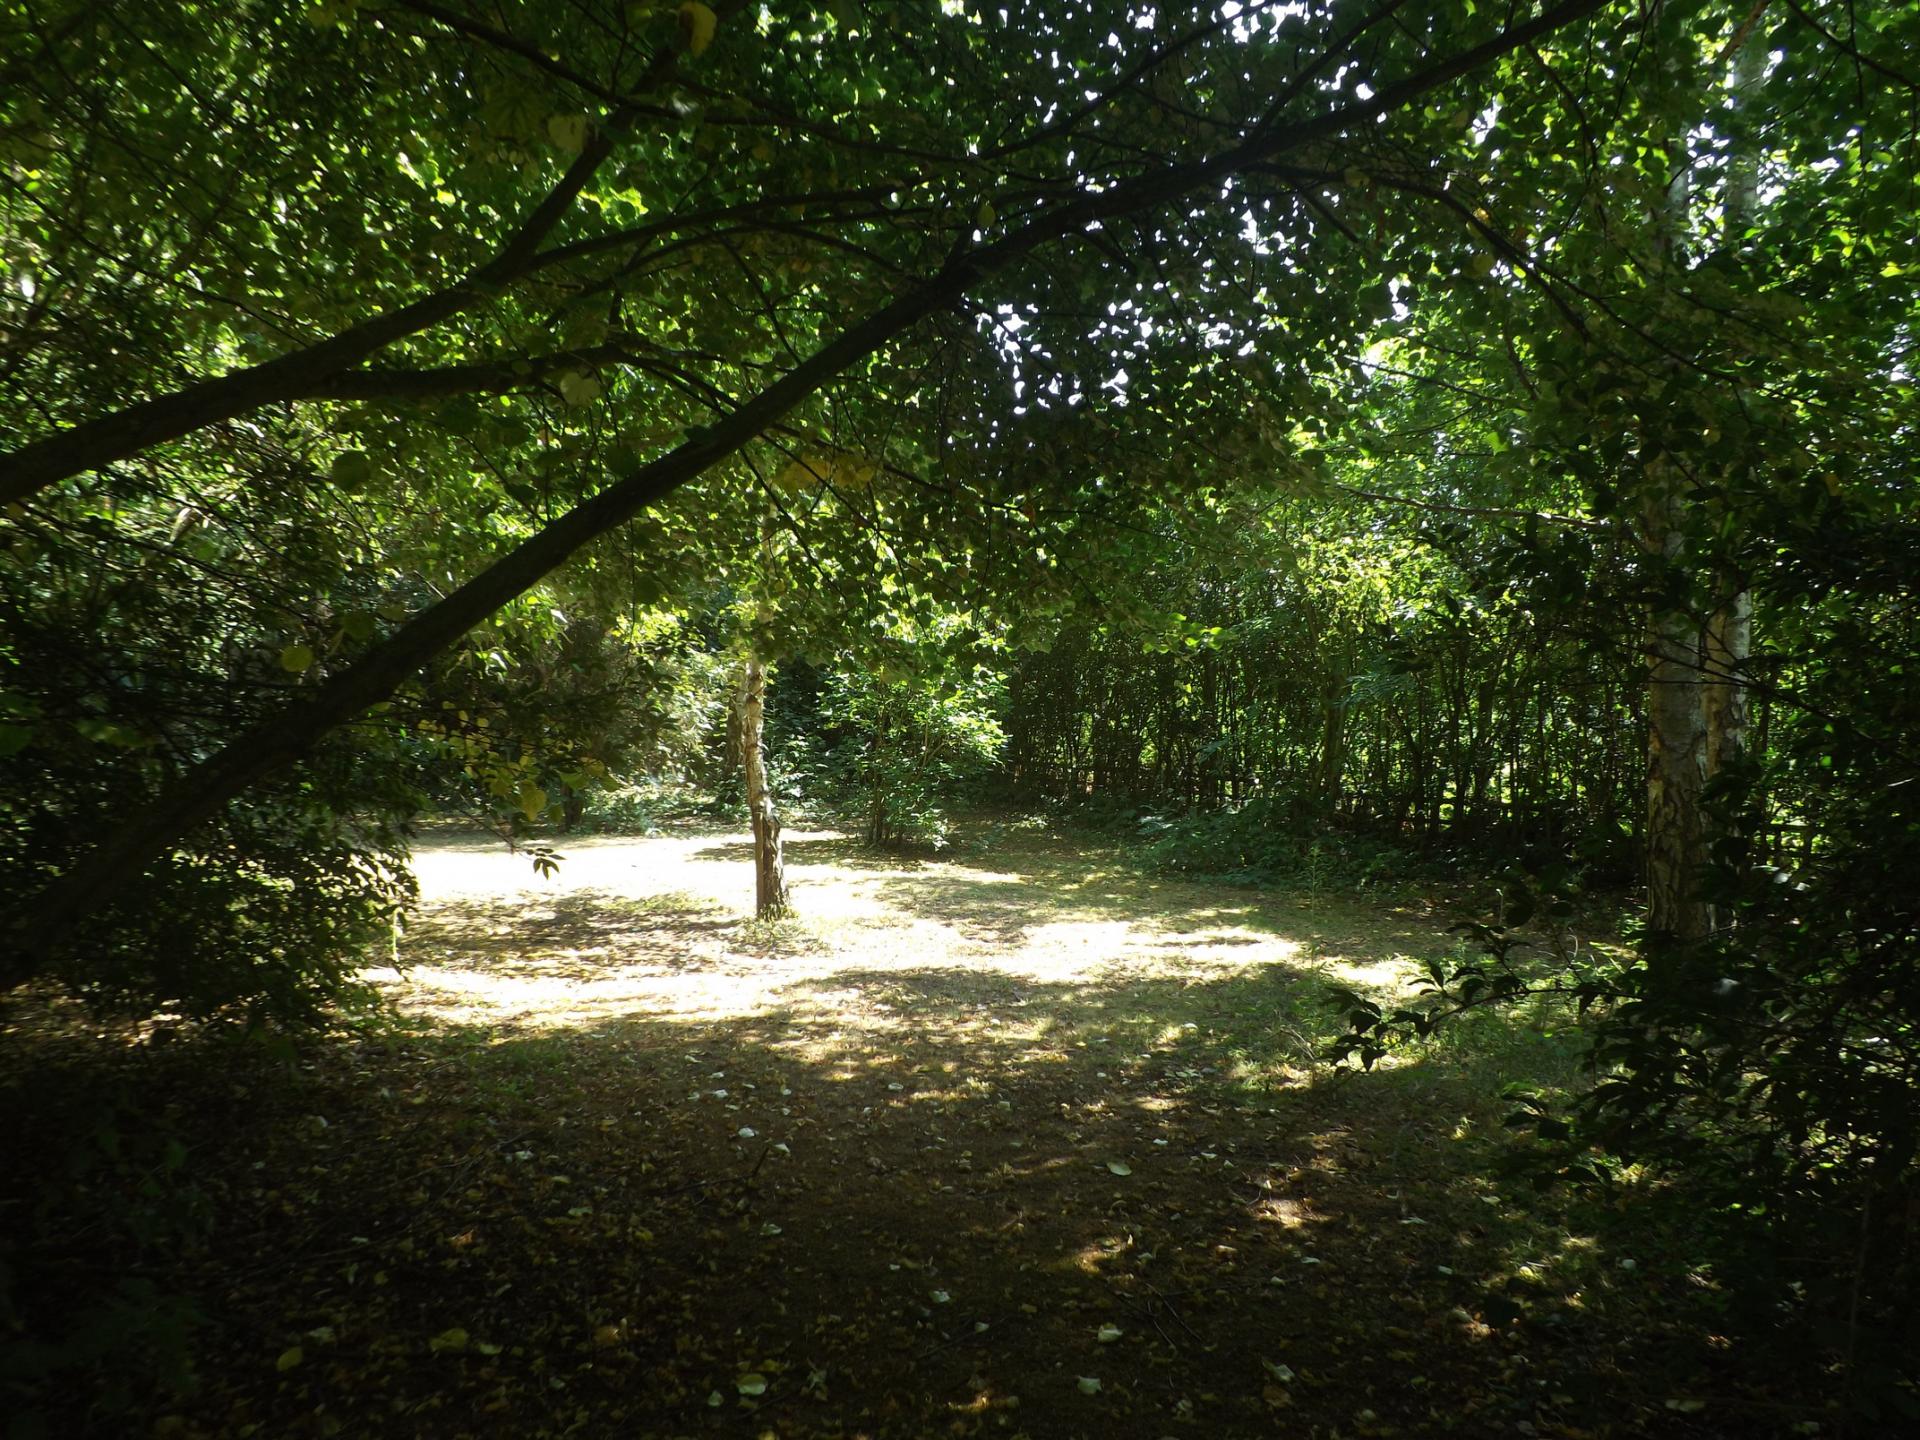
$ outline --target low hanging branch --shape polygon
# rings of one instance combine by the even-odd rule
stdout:
[[[616,133],[627,117],[617,114],[591,141],[493,259],[456,284],[307,347],[245,369],[195,383],[24,445],[0,458],[0,503],[18,503],[51,485],[272,404],[310,396],[328,379],[357,365],[380,350],[464,312],[523,275],[538,256],[539,247],[614,148]]]
[[[971,288],[1035,251],[1102,222],[1179,199],[1288,151],[1366,125],[1492,60],[1600,9],[1606,0],[1571,0],[1355,104],[1303,122],[1264,131],[1206,160],[1160,168],[1101,193],[1038,212],[1023,228],[977,250],[957,253],[942,269],[842,333],[714,425],[587,499],[417,616],[307,695],[257,724],[188,772],[40,895],[24,897],[8,918],[0,989],[30,978],[97,896],[113,893],[185,835],[259,780],[294,761],[329,731],[389,697],[421,666],[495,611],[533,586],[582,548],[735,453],[823,386],[936,311],[959,301]]]
[[[197,382],[0,454],[0,504],[20,503],[47,487],[277,403],[325,396],[327,383],[391,345],[436,326],[488,301],[508,286],[577,252],[572,244],[543,252],[540,248],[617,147],[622,133],[642,108],[631,98],[617,103],[560,178],[488,262],[450,286],[308,346],[254,366]],[[682,53],[682,44],[668,44],[653,56],[632,92],[640,95],[668,76]],[[451,17],[426,5],[420,11],[447,24]],[[634,232],[634,238],[672,228],[670,223]],[[728,15],[740,8],[738,0],[721,8]]]

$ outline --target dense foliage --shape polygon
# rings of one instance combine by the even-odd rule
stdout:
[[[1638,824],[1642,740],[1631,636],[1618,624],[1606,649],[1591,646],[1441,552],[1432,527],[1361,501],[1344,508],[1277,504],[1278,514],[1238,527],[1233,540],[1167,545],[1157,553],[1134,614],[1078,617],[1016,669],[1010,762],[1016,782],[1045,797],[1125,802],[1154,815],[1258,807],[1277,847],[1325,822],[1427,849],[1475,847],[1498,854],[1575,847],[1592,860],[1624,862],[1626,838]],[[1262,868],[1222,854],[1218,872]]]
[[[8,879],[0,986],[50,982],[103,1011],[319,1022],[406,905],[408,827],[437,806],[519,833],[580,822],[592,788],[758,757],[760,690],[784,663],[819,680],[776,773],[852,811],[873,842],[939,841],[953,795],[1001,760],[1016,790],[1150,817],[1164,858],[1248,878],[1292,875],[1331,829],[1365,836],[1380,860],[1442,848],[1526,871],[1470,961],[1409,1010],[1351,996],[1349,1050],[1374,1060],[1451,1010],[1543,991],[1577,1000],[1593,1023],[1589,1088],[1531,1112],[1571,1173],[1652,1160],[1708,1183],[1716,1211],[1817,1240],[1849,1338],[1911,1296],[1920,1015],[1916,946],[1914,381],[1919,6],[1702,0],[1501,7],[1029,0],[1004,6],[372,0],[230,5],[0,3],[0,500],[0,860]],[[1523,890],[1642,885],[1641,944],[1627,961],[1516,949]]]

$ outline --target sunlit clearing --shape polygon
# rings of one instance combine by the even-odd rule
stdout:
[[[992,1003],[959,1007],[949,1028],[1052,1051],[1040,1044],[1046,1016],[1018,1011],[1039,988],[1093,992],[1155,976],[1203,984],[1311,962],[1302,942],[1256,928],[1250,906],[1181,911],[1154,881],[1102,875],[1099,890],[956,861],[925,862],[859,853],[856,863],[788,863],[796,920],[766,926],[751,921],[753,876],[745,836],[709,835],[567,841],[558,874],[543,879],[524,856],[478,841],[423,850],[417,860],[422,912],[401,939],[399,966],[369,973],[408,1009],[449,1022],[552,1029],[636,1016],[712,1022],[779,1014],[823,1055],[845,1050],[850,1029],[869,1040],[894,1033],[910,1041],[916,1002],[925,991],[957,983],[993,989]],[[1336,961],[1325,968],[1347,983],[1389,984],[1396,967]],[[832,852],[841,837],[800,831],[789,836],[801,852],[810,841]]]

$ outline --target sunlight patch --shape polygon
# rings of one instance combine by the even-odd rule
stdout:
[[[793,830],[795,849],[818,843],[829,860],[788,864],[799,922],[769,929],[753,923],[753,879],[746,836],[717,832],[644,838],[583,837],[565,842],[557,876],[537,875],[526,855],[474,840],[422,849],[415,858],[423,905],[402,946],[403,966],[366,972],[403,1009],[453,1023],[511,1023],[532,1028],[583,1027],[621,1019],[690,1022],[776,1018],[788,1026],[830,1026],[833,1038],[807,1037],[810,1053],[839,1058],[912,1044],[937,1020],[942,1035],[991,1045],[1015,1064],[1060,1064],[1067,1058],[1045,1039],[1051,1027],[1108,1011],[1125,1028],[1140,985],[1165,986],[1173,1004],[1184,991],[1271,973],[1277,996],[1303,971],[1376,992],[1403,988],[1403,964],[1358,953],[1317,955],[1307,942],[1258,928],[1254,906],[1216,904],[1196,892],[1184,907],[1102,871],[1077,877],[861,854],[847,864],[844,836]],[[1194,1033],[1175,1022],[1130,1043],[1169,1046]]]

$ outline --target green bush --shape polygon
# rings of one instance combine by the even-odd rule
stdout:
[[[1380,887],[1405,880],[1420,872],[1422,863],[1399,847],[1383,841],[1330,829],[1292,797],[1257,798],[1238,808],[1168,819],[1150,815],[1137,822],[1147,862],[1160,871],[1245,884],[1281,884],[1316,890],[1345,890]]]
[[[388,771],[387,809],[379,809],[380,759],[336,745],[279,784],[230,807],[117,893],[98,896],[59,946],[12,972],[10,981],[51,980],[99,1014],[137,1018],[162,1012],[231,1024],[324,1025],[337,1005],[359,1003],[369,994],[354,978],[369,956],[389,953],[396,916],[414,899],[406,825],[412,793]],[[121,768],[110,782],[80,756],[25,752],[0,765],[0,793],[41,798],[30,814],[0,801],[14,823],[0,830],[0,863],[23,891],[52,880],[92,840],[99,817],[142,802],[158,775]]]
[[[586,796],[577,828],[603,833],[647,835],[657,830],[659,797],[654,786],[644,783],[627,783],[596,789]]]
[[[1003,692],[1002,678],[981,668],[969,674],[936,678],[895,678],[850,669],[831,677],[824,712],[843,735],[827,754],[828,783],[841,800],[846,817],[862,829],[870,845],[943,849],[949,836],[948,809],[964,789],[994,768],[1005,740],[996,709]]]
[[[1005,698],[1005,676],[970,659],[964,635],[953,625],[935,642],[887,646],[891,660],[881,665],[844,655],[835,667],[815,674],[818,688],[810,696],[811,726],[796,716],[783,717],[781,742],[774,767],[776,786],[794,796],[803,794],[827,801],[839,821],[861,831],[869,844],[882,847],[942,849],[950,840],[950,808],[973,799],[996,774],[1005,740],[1000,718]]]

